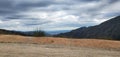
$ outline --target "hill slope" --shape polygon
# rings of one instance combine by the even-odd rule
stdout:
[[[39,36],[40,37],[45,35],[45,32],[43,31],[30,31],[26,32],[20,31],[14,31],[2,29],[0,29],[0,34],[7,35],[15,35],[28,36],[35,37]],[[46,32],[46,34],[47,34],[47,33]]]
[[[27,34],[21,33],[23,32],[13,31],[2,29],[0,29],[0,34],[11,35],[24,35],[25,36]]]
[[[107,39],[120,40],[120,16],[116,16],[118,17],[113,18],[98,25],[89,27],[84,27],[74,30],[70,31],[72,32],[62,33],[55,36],[58,36],[66,37],[79,38],[95,38],[99,39],[97,38],[103,39]]]

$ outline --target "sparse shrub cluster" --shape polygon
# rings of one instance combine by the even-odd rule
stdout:
[[[41,37],[46,36],[46,33],[44,31],[40,30],[37,30],[33,32],[33,36],[36,37]]]

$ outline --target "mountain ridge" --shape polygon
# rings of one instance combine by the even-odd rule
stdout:
[[[17,31],[8,30],[4,29],[0,29],[0,34],[4,34],[13,35],[21,35],[26,36],[24,33]]]
[[[69,32],[63,33],[56,35],[54,36],[60,37],[64,37],[77,38],[89,38],[90,39],[91,38],[104,39],[120,40],[120,16],[116,16],[118,17],[113,18],[102,23],[98,25],[94,26],[86,27],[82,27],[75,30],[73,30]]]

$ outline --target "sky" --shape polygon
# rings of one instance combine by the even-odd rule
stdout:
[[[30,31],[38,29],[49,31],[66,30],[71,30],[85,26],[90,26],[97,25],[116,16],[120,15],[120,0],[0,0],[0,29],[16,30],[23,31]]]

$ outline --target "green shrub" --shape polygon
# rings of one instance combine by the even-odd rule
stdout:
[[[41,37],[46,36],[46,33],[44,31],[40,30],[37,30],[33,32],[33,36],[36,37]]]

